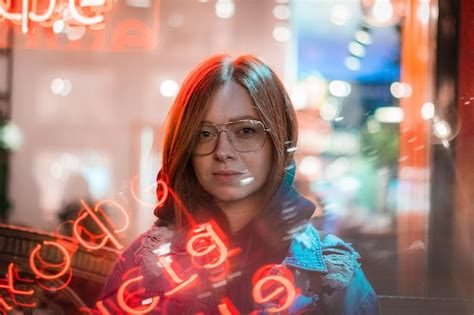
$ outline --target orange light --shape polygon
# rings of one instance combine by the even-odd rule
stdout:
[[[208,263],[202,266],[207,269],[214,268],[222,264],[226,260],[228,256],[228,252],[227,248],[221,238],[217,234],[214,230],[211,224],[207,223],[202,225],[201,225],[194,229],[192,233],[200,233],[190,238],[188,242],[186,247],[189,254],[195,257],[201,257],[207,255],[213,251],[217,250],[219,256],[214,262]],[[199,248],[195,248],[196,243]]]
[[[4,309],[9,311],[13,309],[13,307],[6,302],[0,294],[0,306],[4,308]],[[5,313],[4,313],[2,309],[0,309],[0,310],[2,313],[3,314],[7,314]]]
[[[221,315],[235,315],[240,314],[240,313],[235,306],[231,301],[229,298],[226,297],[222,299],[220,304],[218,305],[218,309]]]
[[[171,279],[171,281],[178,285],[171,290],[165,292],[165,296],[170,296],[174,294],[188,286],[198,279],[197,273],[192,275],[186,280],[181,279],[172,268],[170,264],[164,256],[159,256],[158,258],[160,266],[166,271],[166,276],[167,274],[168,279]]]
[[[109,311],[104,307],[106,306],[104,306],[102,301],[98,301],[96,304],[97,309],[102,313],[100,314],[107,315],[111,315]]]
[[[289,307],[296,297],[296,291],[294,286],[292,282],[287,278],[283,276],[275,275],[269,275],[265,276],[256,282],[252,291],[254,300],[257,303],[262,304],[273,300],[277,300],[277,304],[281,304],[280,306],[276,307],[272,307],[267,310],[270,313],[274,313],[281,312],[285,310]],[[263,288],[267,283],[271,283],[275,282],[281,285],[281,286],[275,289],[270,293],[263,296],[262,293]],[[262,273],[262,270],[270,270],[272,265],[261,267],[256,273],[257,276]],[[283,268],[284,273],[289,272],[285,267],[279,265],[278,272]],[[286,292],[286,297],[284,300],[283,297],[277,298],[284,292]],[[282,304],[280,301],[284,301]]]
[[[52,275],[48,275],[42,272],[36,267],[35,258],[37,254],[40,250],[42,246],[41,245],[37,245],[30,254],[29,259],[29,264],[31,269],[35,275],[42,279],[49,280],[54,280],[59,278],[65,274],[70,269],[71,263],[71,258],[65,247],[56,242],[44,241],[42,244],[46,246],[53,246],[59,249],[59,250],[63,255],[63,263],[60,265],[64,265],[60,271],[56,274]]]
[[[98,217],[94,212],[100,211],[102,204],[107,203],[111,204],[120,210],[124,217],[125,221],[124,225],[119,229],[115,229],[114,232],[119,233],[124,231],[128,227],[129,223],[129,217],[125,209],[113,200],[105,200],[98,203],[95,207],[94,211],[90,208],[84,200],[80,200],[84,210],[84,213],[79,216],[74,223],[73,228],[73,233],[78,242],[85,247],[90,250],[97,250],[103,247],[110,240],[113,245],[118,249],[122,249],[123,246],[106,226]],[[83,239],[79,230],[80,224],[87,216],[90,216],[93,220],[99,227],[104,233],[104,235],[101,235],[102,240],[100,243],[90,242]],[[83,226],[82,229],[87,230]],[[107,216],[104,217],[108,220]]]
[[[144,308],[137,309],[135,308],[130,307],[125,301],[125,291],[128,286],[132,283],[141,281],[143,278],[143,276],[139,276],[134,278],[133,278],[126,281],[121,285],[118,291],[117,296],[117,301],[119,305],[122,310],[128,313],[137,314],[143,314],[147,313],[151,311],[155,308],[158,303],[160,299],[159,296],[155,297],[152,298],[152,300],[151,304]]]
[[[54,292],[60,291],[68,286],[72,279],[72,276],[73,274],[71,269],[69,269],[68,276],[68,278],[61,284],[57,287],[46,286],[39,281],[37,283],[41,288],[47,291]]]
[[[15,296],[18,295],[29,296],[34,294],[34,290],[19,290],[14,288],[15,280],[14,276],[18,273],[15,272],[15,264],[11,262],[8,266],[7,271],[6,284],[0,284],[0,289],[5,289],[12,297],[15,304],[20,306],[29,307],[35,307],[37,303],[22,303],[17,301]],[[12,309],[7,307],[9,306],[4,300],[0,294],[0,303],[7,311]]]
[[[166,201],[168,197],[168,186],[162,179],[158,180],[152,185],[150,185],[144,189],[144,193],[153,192],[153,193],[157,190],[158,186],[161,186],[163,192],[159,199],[156,203],[149,203],[144,201],[140,199],[137,192],[138,176],[134,176],[130,183],[130,191],[134,199],[141,205],[148,208],[153,209],[161,207]]]

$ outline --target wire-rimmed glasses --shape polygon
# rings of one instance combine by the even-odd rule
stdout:
[[[215,149],[220,132],[226,132],[230,143],[239,152],[248,152],[255,151],[263,147],[265,142],[266,134],[271,129],[267,129],[261,121],[250,119],[244,119],[217,125],[213,124],[202,124],[197,133],[192,153],[196,155],[206,155],[212,153]]]

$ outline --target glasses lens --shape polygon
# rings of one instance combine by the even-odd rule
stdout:
[[[211,153],[214,149],[216,140],[218,136],[218,131],[216,127],[211,125],[203,125],[199,130],[197,135],[193,153],[198,154],[207,154]]]
[[[247,152],[257,150],[263,146],[265,138],[265,132],[263,124],[259,121],[253,120],[248,120],[244,121],[240,121],[232,123],[228,125],[228,129],[231,142],[237,151],[243,152]]]

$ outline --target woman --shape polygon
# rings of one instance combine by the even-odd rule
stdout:
[[[377,297],[364,275],[357,261],[359,257],[350,245],[334,236],[320,234],[308,221],[316,209],[313,203],[299,195],[292,185],[295,172],[293,157],[297,142],[297,123],[294,109],[282,83],[267,65],[253,56],[243,56],[233,59],[225,55],[216,55],[202,62],[188,75],[170,111],[164,145],[162,169],[158,175],[159,185],[158,195],[161,199],[169,191],[169,197],[155,211],[158,219],[150,230],[138,238],[123,254],[116,264],[101,294],[97,307],[117,312],[138,310],[142,313],[185,314],[283,313],[296,314],[378,314]]]

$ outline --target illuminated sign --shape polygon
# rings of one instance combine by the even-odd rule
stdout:
[[[150,1],[150,7],[137,10],[132,10],[126,1],[110,0],[0,0],[0,48],[9,47],[9,31],[13,33],[13,42],[16,49],[77,50],[112,51],[149,50],[156,48],[158,44],[159,32],[159,0]]]
[[[42,0],[25,0],[21,1],[21,8],[20,12],[13,12],[13,0],[3,1],[0,1],[0,17],[15,24],[20,24],[22,33],[24,34],[28,33],[30,23],[35,22],[48,26],[53,22],[62,18],[58,11],[62,12],[66,11],[71,17],[71,23],[82,25],[96,25],[104,22],[104,17],[102,13],[110,10],[112,6],[112,0],[80,0],[78,3],[77,0],[67,0],[65,4],[64,1],[58,0],[40,1]],[[39,14],[40,7],[44,7],[46,3],[46,7]]]
[[[185,245],[186,251],[189,255],[184,256],[180,255],[181,260],[171,252],[171,243],[166,243],[154,250],[157,268],[161,268],[168,287],[163,288],[162,296],[143,297],[145,290],[142,284],[144,275],[140,274],[140,268],[133,268],[125,272],[115,297],[96,302],[95,311],[82,306],[78,311],[91,314],[115,314],[120,313],[145,314],[160,308],[162,312],[166,309],[169,298],[182,291],[190,290],[201,284],[198,274],[205,275],[207,283],[214,287],[225,285],[226,281],[232,279],[231,275],[226,276],[230,257],[241,251],[237,248],[228,250],[225,236],[214,221],[194,226],[190,231],[188,239]],[[37,307],[34,302],[28,303],[18,301],[16,296],[33,297],[35,291],[18,289],[14,284],[19,281],[34,284],[46,291],[54,292],[66,288],[72,279],[72,257],[77,249],[77,242],[87,250],[97,250],[109,243],[117,249],[123,249],[115,234],[125,231],[129,224],[129,217],[125,208],[112,200],[105,200],[96,204],[93,210],[86,202],[81,201],[82,208],[73,224],[74,244],[64,244],[65,240],[45,241],[30,252],[29,266],[36,279],[20,279],[18,269],[13,262],[9,264],[5,280],[0,278],[0,289],[7,292],[7,296],[0,293],[0,313],[5,314],[16,306],[31,308]],[[295,289],[293,276],[290,270],[284,266],[272,264],[261,267],[253,276],[252,281],[253,285],[252,296],[255,303],[262,306],[268,314],[285,312],[295,300],[299,291]],[[222,315],[240,314],[238,310],[228,297],[219,297],[217,308]],[[118,229],[102,209],[106,204],[122,213],[123,221]],[[174,195],[164,181],[158,181],[154,187],[160,186],[162,192],[156,204],[147,204],[154,207],[164,204],[168,195]],[[86,229],[83,223],[87,218],[100,229],[101,234],[97,235]],[[53,262],[46,259],[51,251],[58,251],[61,262]],[[196,268],[210,272],[198,273]],[[47,285],[60,282],[59,286]],[[134,198],[140,201],[134,193]]]

